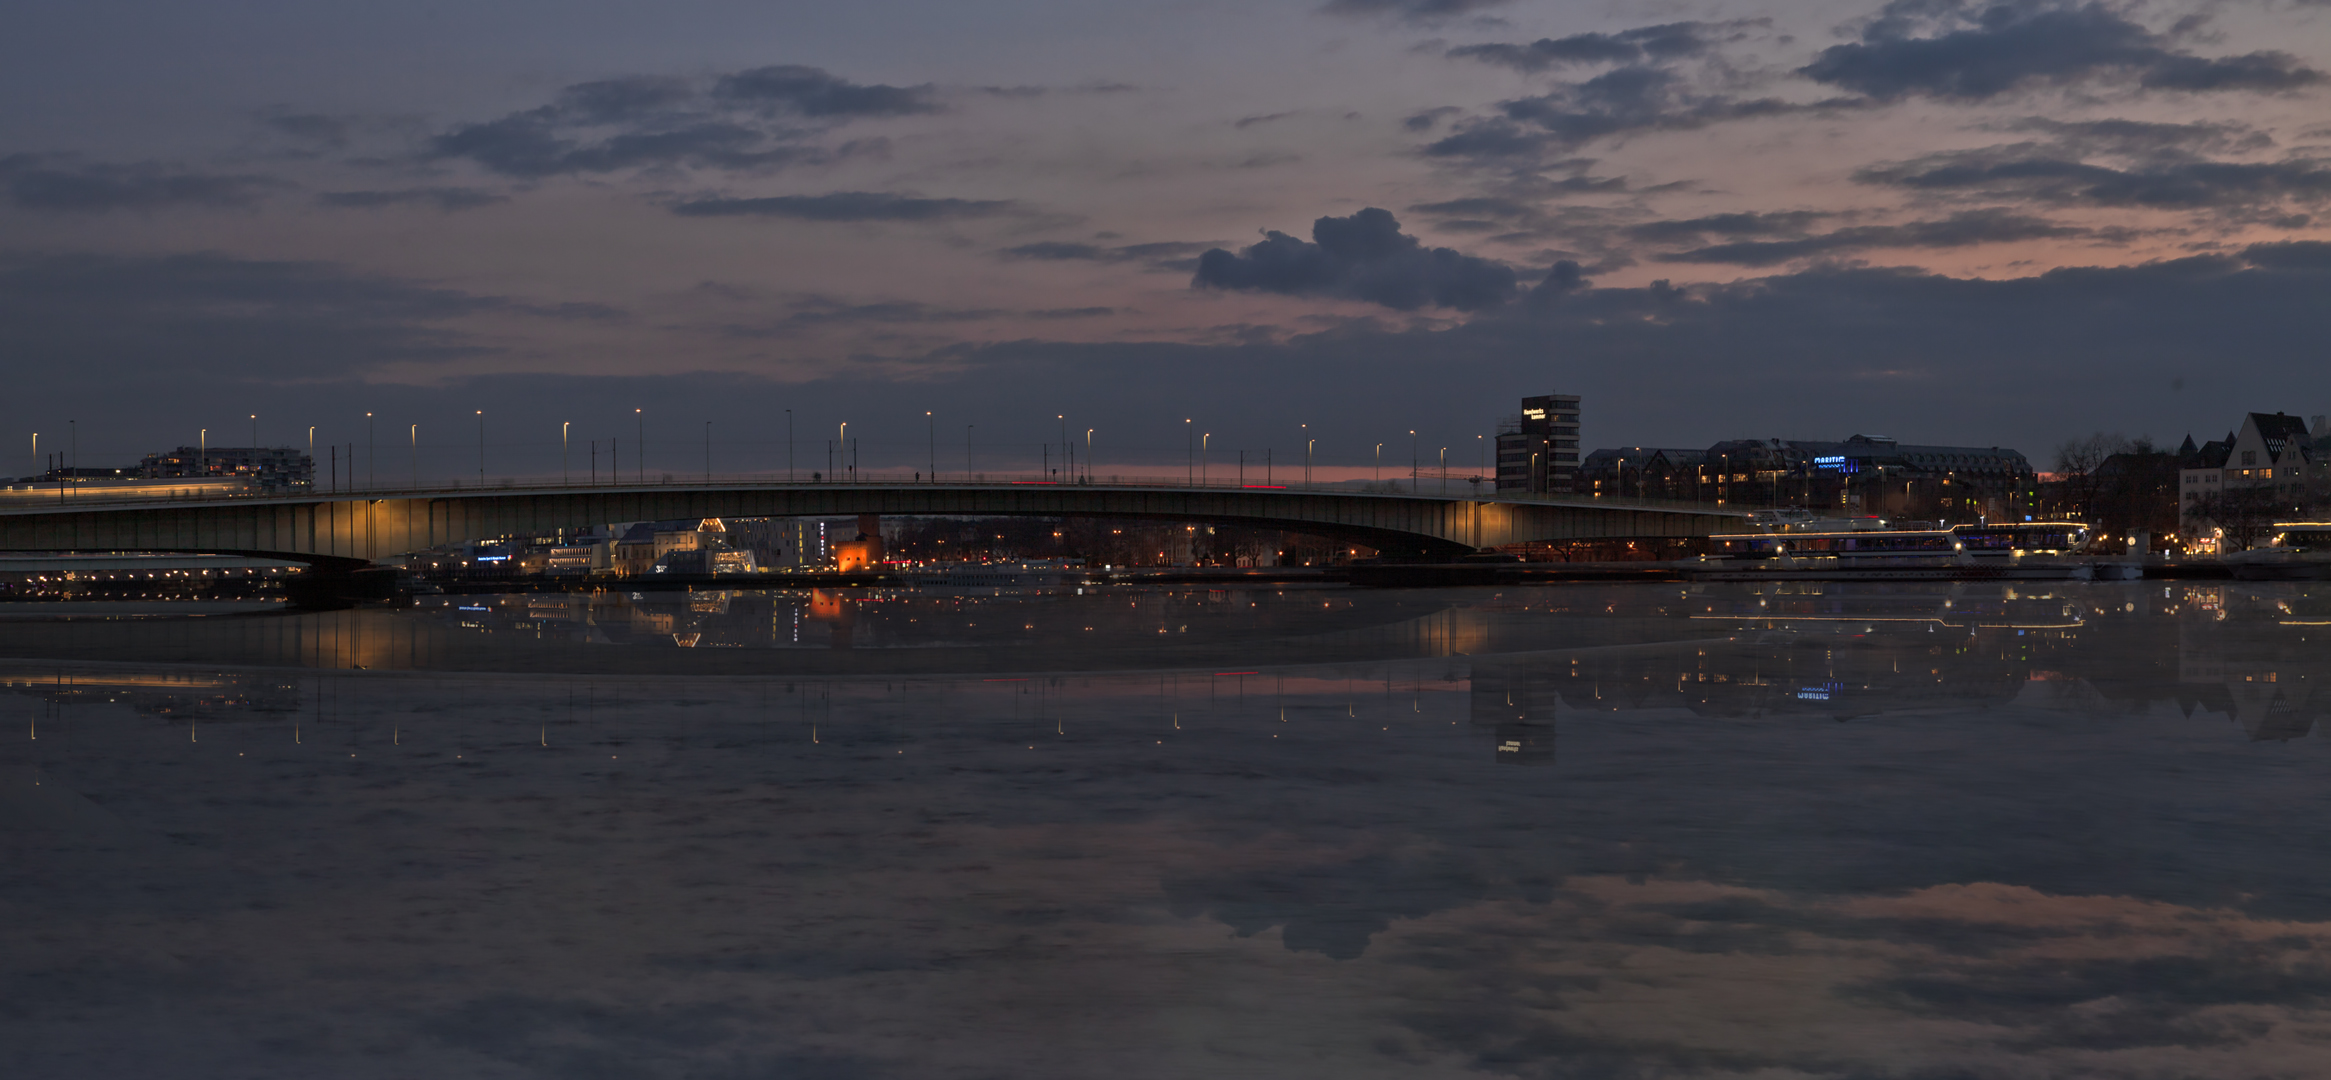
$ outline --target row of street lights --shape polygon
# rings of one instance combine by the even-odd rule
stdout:
[[[1055,472],[1072,479],[1092,477],[1095,428],[1084,429],[1084,459],[1080,468],[1064,414],[1056,414],[1063,452],[1060,470],[1044,465],[1048,480]],[[1194,428],[1194,418],[1185,418],[1186,452],[1186,482],[1199,487],[1209,482],[1211,433]],[[377,416],[367,411],[367,489],[377,489]],[[480,487],[487,483],[487,434],[484,410],[472,410],[477,423],[477,474]],[[848,474],[856,474],[855,456],[847,435],[848,421],[837,425],[837,442],[829,447],[829,474],[834,468],[834,450],[840,450]],[[635,482],[645,484],[644,408],[635,408]],[[571,484],[572,421],[560,421],[562,483]],[[787,481],[797,481],[797,446],[792,409],[785,409],[787,437]],[[1304,449],[1303,472],[1305,486],[1312,484],[1317,440],[1308,435],[1308,423],[1299,424]],[[937,481],[935,411],[926,409],[928,478]],[[412,487],[420,488],[417,422],[407,428]],[[966,424],[965,478],[968,483],[978,475],[974,459],[976,424]],[[713,480],[712,420],[704,421],[704,474],[707,484]],[[1421,478],[1421,446],[1416,429],[1411,429],[1411,486]],[[207,472],[208,427],[198,433],[198,472]],[[1374,444],[1373,479],[1381,483],[1383,442]],[[67,468],[77,470],[77,421],[70,421],[72,451]],[[619,476],[619,447],[610,441],[610,479]],[[259,448],[258,416],[249,413],[253,452]],[[1447,446],[1438,451],[1444,494],[1447,481]],[[308,426],[308,455],[314,461],[317,426]],[[39,432],[32,436],[34,459],[39,460]],[[596,479],[597,443],[593,442],[593,475]]]

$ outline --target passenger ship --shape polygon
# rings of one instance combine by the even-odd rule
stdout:
[[[1696,580],[1715,581],[1844,580],[2092,580],[2097,574],[2095,563],[2079,556],[2089,539],[2086,526],[2072,521],[1944,526],[1934,523],[1904,523],[1912,527],[1895,527],[1882,518],[1819,519],[1782,512],[1761,512],[1750,519],[1760,532],[1711,536],[1711,553],[1686,571]]]
[[[2272,525],[2273,536],[2268,547],[2226,554],[2222,561],[2233,577],[2239,580],[2299,580],[2310,581],[2331,579],[2331,522],[2282,522]]]

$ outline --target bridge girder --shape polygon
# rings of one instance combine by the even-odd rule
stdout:
[[[407,494],[309,495],[90,507],[51,506],[0,510],[0,551],[113,551],[192,552],[278,557],[324,566],[356,566],[451,542],[510,535],[574,531],[609,522],[720,517],[844,516],[853,514],[1084,517],[1200,522],[1284,529],[1345,539],[1390,553],[1457,555],[1486,547],[1529,541],[1702,537],[1738,525],[1744,514],[1575,502],[1504,501],[1302,491],[1149,488],[1073,485],[962,485],[846,484],[682,485],[589,488],[486,488]]]

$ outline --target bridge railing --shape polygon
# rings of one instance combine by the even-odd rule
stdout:
[[[1455,470],[1379,481],[1304,482],[1279,476],[1276,472],[1221,475],[1219,469],[1195,476],[1098,472],[1077,474],[1022,472],[930,473],[846,469],[832,476],[815,473],[659,473],[652,477],[509,476],[412,485],[324,485],[220,495],[176,492],[136,495],[113,486],[80,490],[68,483],[28,492],[19,487],[0,494],[0,513],[228,505],[248,502],[359,498],[412,498],[568,490],[612,493],[706,487],[811,490],[837,486],[1095,488],[1274,492],[1391,496],[1508,503],[1534,503],[1746,515],[1745,507],[1707,502],[1580,495],[1540,495],[1495,491],[1489,478]]]

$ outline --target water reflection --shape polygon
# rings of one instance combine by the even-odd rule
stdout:
[[[470,674],[55,661],[0,669],[0,834],[0,899],[15,931],[0,943],[13,1074],[1090,1075],[2305,1076],[2331,1011],[2331,869],[2301,856],[2331,840],[2317,728],[2326,586],[2127,586],[1593,588],[1350,596],[1358,629],[1303,614],[1322,597],[1103,595],[1007,606],[941,598],[735,595],[459,599],[394,615],[449,652],[530,643],[501,657],[1004,655],[976,632],[1012,633],[1020,667],[850,677]],[[1038,666],[1069,654],[1112,660],[1186,618],[1193,650],[1084,673]],[[1261,653],[1328,658],[1299,664],[1175,664]],[[848,650],[815,633],[821,606],[852,623]],[[1282,636],[1246,636],[1232,604],[1249,602]]]

